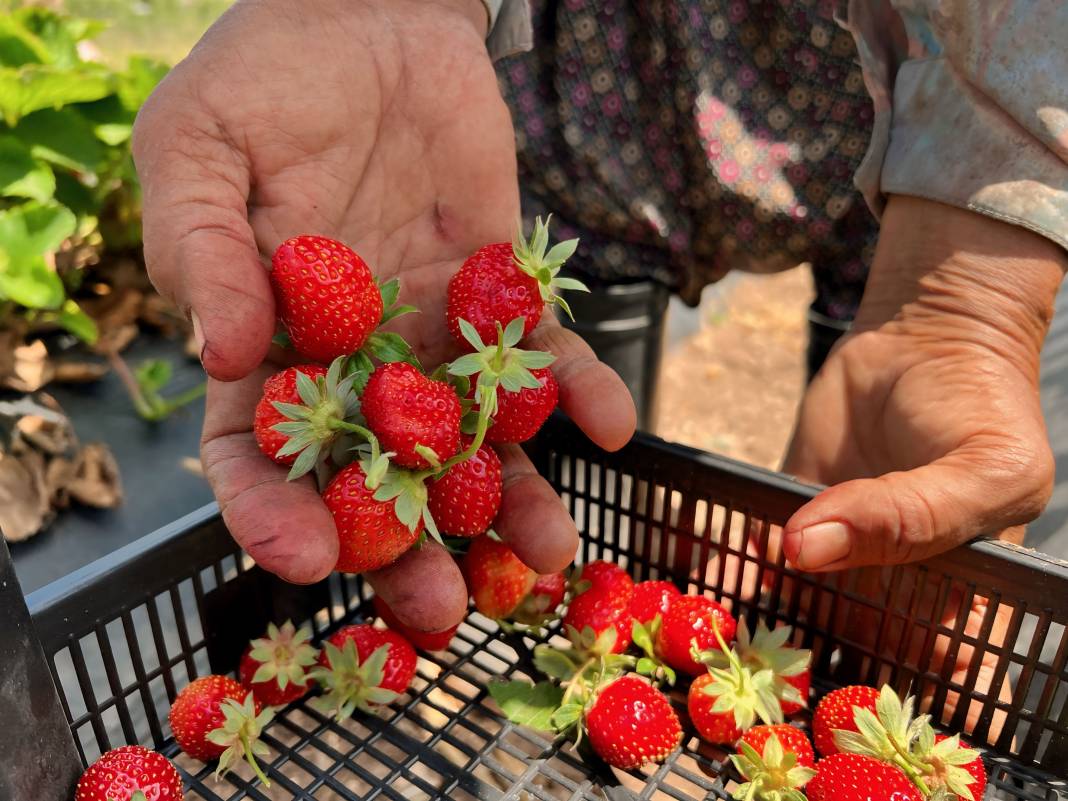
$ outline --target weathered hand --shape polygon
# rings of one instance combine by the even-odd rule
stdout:
[[[452,356],[452,342],[444,323],[445,284],[462,259],[485,243],[510,240],[519,213],[513,133],[483,42],[486,10],[478,0],[239,0],[219,21],[146,103],[136,126],[134,149],[143,186],[146,258],[154,284],[192,317],[210,380],[202,450],[205,469],[234,538],[265,568],[295,582],[314,582],[332,570],[338,549],[335,528],[310,479],[287,484],[284,470],[261,456],[251,434],[252,412],[264,379],[278,366],[266,361],[276,314],[264,260],[283,239],[305,232],[335,237],[354,247],[382,279],[400,275],[403,301],[419,306],[423,314],[404,317],[393,327],[405,335],[428,365]],[[578,339],[547,318],[531,338],[533,346],[554,351],[562,405],[593,439],[608,449],[622,446],[634,429],[634,407],[621,381]],[[498,529],[532,568],[546,573],[570,562],[578,543],[575,528],[552,489],[536,475],[518,448],[503,450],[506,488]],[[429,547],[409,555],[371,579],[400,617],[424,629],[445,628],[460,619],[466,607],[466,590],[454,562],[442,549]]]

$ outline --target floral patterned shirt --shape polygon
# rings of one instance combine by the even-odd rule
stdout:
[[[734,268],[770,272],[810,261],[817,281],[816,311],[835,319],[851,319],[860,300],[885,193],[925,196],[1029,227],[1068,247],[1068,47],[1068,1],[1049,0],[503,0],[489,42],[493,55],[521,53],[498,64],[502,90],[514,113],[525,214],[556,212],[560,236],[581,235],[580,266],[591,277],[614,281],[651,276],[670,285],[688,302],[696,302],[703,287]]]

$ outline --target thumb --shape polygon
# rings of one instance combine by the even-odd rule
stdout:
[[[1007,448],[1004,442],[997,445],[967,445],[932,463],[908,471],[894,472],[875,478],[847,481],[823,491],[789,518],[783,532],[783,546],[787,559],[800,570],[823,572],[870,565],[899,564],[928,558],[980,536],[997,534],[1007,528],[1031,521],[1043,510],[1052,490],[1053,458],[1045,443],[1032,447]]]
[[[143,189],[143,220],[145,257],[149,275],[156,288],[192,319],[203,365],[212,377],[225,381],[240,379],[264,361],[275,326],[274,303],[267,272],[258,253],[247,210],[250,181],[246,159],[221,135],[221,125],[197,119],[197,112],[190,110],[191,101],[172,102],[166,80],[140,113],[134,130],[133,153]]]

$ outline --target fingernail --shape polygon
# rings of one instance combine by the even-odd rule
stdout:
[[[795,561],[797,567],[802,570],[817,570],[849,556],[852,545],[852,538],[849,525],[839,522],[827,522],[804,528],[801,533],[801,541]]]
[[[203,359],[205,346],[205,340],[201,324],[198,316],[196,312],[191,309],[190,314],[193,330],[193,335],[197,348],[198,356],[203,363]]]

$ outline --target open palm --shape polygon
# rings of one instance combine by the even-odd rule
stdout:
[[[232,534],[262,566],[294,581],[315,581],[331,570],[338,550],[335,528],[310,479],[286,484],[284,470],[260,456],[249,428],[264,378],[277,368],[267,353],[276,317],[264,259],[283,239],[306,232],[339,238],[358,251],[379,278],[401,277],[403,300],[423,310],[395,323],[428,365],[454,355],[444,323],[445,284],[461,260],[483,244],[511,239],[519,214],[512,128],[477,26],[481,3],[392,0],[388,3],[323,0],[301,3],[238,1],[162,84],[138,119],[134,152],[145,190],[145,250],[153,282],[193,317],[210,381],[202,451],[205,468]],[[532,336],[532,346],[555,351],[562,404],[596,441],[609,448],[621,446],[634,428],[633,406],[620,381],[585,345],[547,319]],[[536,477],[518,447],[502,451],[507,486],[497,529],[534,569],[546,572],[563,568],[576,551],[576,530],[549,486]],[[444,628],[462,617],[467,595],[455,564],[441,549],[423,548],[371,579],[403,618],[426,629]]]

